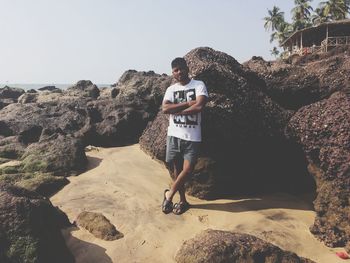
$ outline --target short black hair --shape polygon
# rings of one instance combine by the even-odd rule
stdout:
[[[185,59],[181,57],[179,57],[175,58],[171,63],[171,67],[173,68],[178,67],[182,68],[185,67],[187,68],[187,66],[188,68],[187,63]]]

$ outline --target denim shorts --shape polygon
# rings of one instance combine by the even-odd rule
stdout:
[[[175,137],[171,136],[167,136],[166,160],[167,163],[169,163],[176,159],[181,157],[185,160],[189,161],[194,166],[198,158],[200,149],[200,142],[188,141]]]

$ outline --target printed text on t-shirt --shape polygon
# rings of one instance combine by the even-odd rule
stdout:
[[[173,120],[177,127],[179,124],[180,128],[182,126],[186,127],[188,125],[189,129],[192,125],[198,125],[198,116],[199,115],[196,114],[192,115],[174,115],[174,116]],[[174,95],[174,103],[176,104],[184,102],[191,101],[196,99],[196,94],[195,89],[190,89],[186,90],[183,90],[175,91],[173,95]]]

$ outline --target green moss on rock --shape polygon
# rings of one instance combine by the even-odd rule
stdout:
[[[6,158],[1,158],[0,156],[0,164],[3,164],[10,161],[10,159]]]
[[[25,158],[23,161],[23,171],[28,172],[34,172],[36,171],[47,172],[48,164],[47,162],[39,160],[31,160],[31,158]]]
[[[14,258],[20,260],[17,262],[24,262],[31,263],[38,262],[37,256],[38,244],[38,240],[30,236],[18,236],[20,237],[15,236],[17,237],[12,237],[12,242],[7,254],[8,257],[14,259]]]
[[[45,196],[50,195],[65,185],[69,182],[66,178],[62,177],[53,176],[51,173],[43,173],[37,172],[35,173],[27,173],[23,176],[21,180],[16,182],[15,185],[21,187],[22,187],[28,190],[37,192]]]

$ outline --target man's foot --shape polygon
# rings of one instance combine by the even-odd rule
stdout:
[[[164,198],[162,204],[162,212],[166,214],[171,213],[173,209],[173,205],[172,201],[168,199],[166,194],[171,190],[167,189],[164,192]]]
[[[178,203],[176,203],[174,204],[172,212],[177,215],[180,215],[185,212],[189,209],[190,205],[187,201],[182,201]]]

